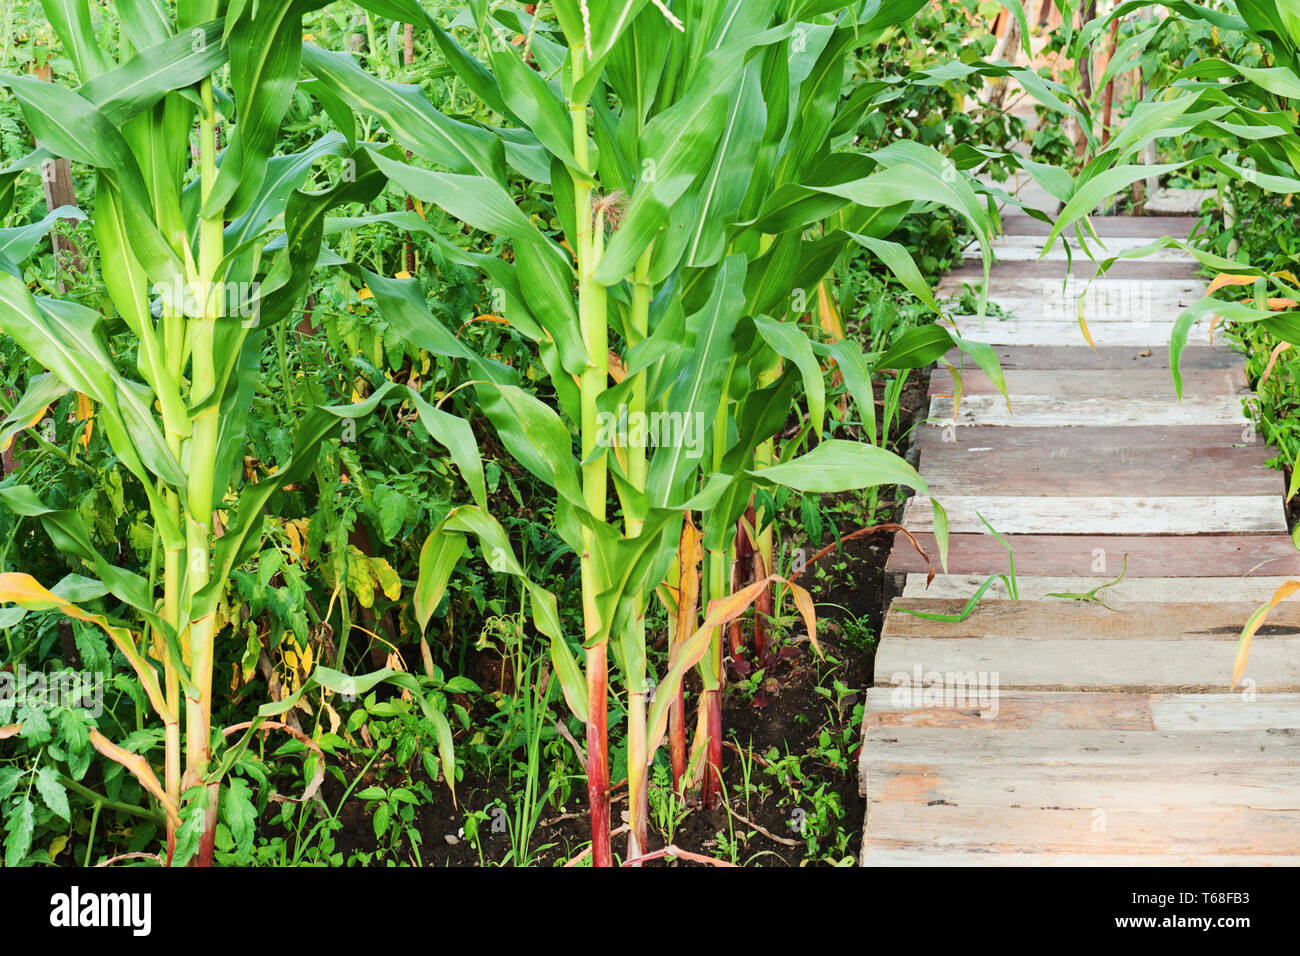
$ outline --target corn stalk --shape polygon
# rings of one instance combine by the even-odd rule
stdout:
[[[348,266],[370,289],[386,321],[420,348],[467,363],[478,407],[505,450],[554,494],[555,531],[578,558],[582,596],[581,639],[563,633],[554,595],[530,578],[503,529],[481,502],[454,510],[425,543],[416,603],[426,622],[473,537],[494,569],[520,578],[570,709],[585,725],[594,864],[610,865],[607,694],[623,694],[629,715],[629,859],[644,854],[647,768],[671,723],[674,777],[685,773],[683,677],[698,664],[704,677],[704,735],[710,739],[713,794],[720,784],[722,641],[724,630],[777,582],[768,559],[750,584],[733,590],[728,575],[735,530],[757,484],[823,492],[897,483],[926,492],[916,471],[880,447],[823,436],[823,360],[833,359],[864,416],[873,415],[872,370],[932,361],[956,344],[1000,381],[994,353],[938,326],[889,355],[866,356],[854,342],[815,342],[796,322],[795,293],[815,288],[851,243],[861,243],[939,311],[904,247],[885,239],[904,215],[943,203],[956,207],[986,247],[994,223],[985,197],[1009,199],[969,175],[987,158],[972,150],[956,163],[916,144],[900,143],[869,155],[835,149],[865,112],[888,99],[890,82],[872,82],[841,103],[847,52],[904,24],[925,0],[878,4],[721,0],[688,3],[621,0],[601,4],[564,0],[534,8],[470,4],[473,42],[466,45],[413,0],[361,0],[368,11],[425,30],[490,121],[453,120],[412,87],[381,82],[349,55],[305,47],[304,64],[331,94],[355,112],[380,117],[391,143],[364,147],[390,183],[510,249],[505,257],[457,248],[416,216],[396,212],[370,217],[376,227],[423,232],[452,261],[480,269],[506,322],[533,344],[555,394],[549,403],[522,387],[519,370],[474,352],[430,314],[419,279],[396,280]],[[658,593],[674,620],[668,667],[653,684],[646,657],[645,606]],[[548,196],[558,232],[544,231],[516,205],[523,192]],[[798,439],[767,453],[795,404],[808,406]],[[806,591],[785,585],[814,635],[815,621]],[[610,688],[609,654],[615,654],[623,686]],[[707,576],[702,589],[692,579],[701,553]],[[671,423],[673,433],[647,435],[650,422]],[[970,67],[1004,77],[1009,67]],[[528,37],[527,56],[509,40]],[[919,70],[916,82],[942,82]]]
[[[92,31],[89,0],[45,0],[44,9],[81,81],[75,89],[19,76],[0,76],[17,99],[39,149],[0,173],[3,183],[55,156],[95,171],[92,215],[106,300],[104,310],[30,293],[23,264],[37,242],[7,243],[0,259],[0,328],[50,374],[35,380],[10,417],[19,427],[69,388],[89,397],[117,460],[144,489],[163,556],[161,582],[127,569],[97,551],[79,513],[49,508],[37,487],[5,488],[5,503],[19,514],[39,518],[56,545],[89,568],[102,584],[97,610],[74,604],[70,579],[47,588],[24,574],[7,574],[0,581],[0,598],[31,610],[55,610],[102,627],[130,664],[165,732],[163,781],[148,762],[100,736],[95,748],[135,774],[166,811],[168,860],[212,863],[220,782],[236,748],[213,753],[213,672],[218,613],[232,570],[258,550],[263,513],[277,491],[311,473],[319,447],[346,419],[368,414],[388,393],[401,392],[460,465],[478,459],[469,428],[394,385],[356,405],[312,408],[300,421],[292,456],[266,479],[244,484],[241,468],[245,428],[267,330],[291,316],[315,269],[327,211],[345,202],[369,201],[383,182],[367,153],[331,133],[301,153],[273,157],[275,138],[298,81],[303,14],[313,3],[229,4],[215,0],[180,0],[173,19],[157,4],[123,3],[117,57],[100,48]],[[328,155],[348,163],[335,185],[318,193],[299,189],[316,161]],[[315,686],[339,686],[340,675],[321,670]],[[229,146],[218,156],[216,130],[221,125]],[[286,708],[269,704],[258,722]],[[222,112],[233,99],[237,124]],[[111,334],[119,323],[130,335]]]

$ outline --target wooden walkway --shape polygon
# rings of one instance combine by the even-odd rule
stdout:
[[[1282,475],[1266,466],[1270,453],[1243,418],[1242,397],[1250,394],[1240,358],[1199,325],[1184,356],[1185,398],[1176,403],[1168,369],[1168,336],[1175,317],[1204,289],[1193,268],[1171,255],[1127,264],[1091,286],[1086,316],[1097,350],[1084,344],[1073,304],[1060,296],[1067,263],[1059,253],[1036,262],[1045,229],[1026,217],[1010,218],[991,279],[991,300],[1014,312],[1013,318],[959,319],[965,335],[994,344],[1007,375],[1012,411],[984,375],[967,371],[955,422],[952,379],[941,367],[932,375],[930,424],[919,429],[919,469],[950,515],[949,568],[926,587],[925,565],[904,537],[896,540],[887,570],[896,594],[885,617],[863,729],[859,780],[868,805],[862,859],[863,865],[1300,864],[1300,601],[1280,604],[1256,639],[1243,688],[1228,692],[1237,637],[1248,616],[1288,577],[1300,576],[1300,559],[1286,532]],[[1019,601],[999,582],[963,623],[940,623],[905,614],[900,608],[955,615],[988,575],[1008,571],[1007,553],[979,521],[983,515],[1014,548]],[[1095,219],[1109,249],[1133,248],[1151,235],[1188,234],[1192,219]],[[903,521],[935,556],[928,499],[910,500]],[[978,265],[967,265],[945,279],[945,293],[981,277]],[[1051,594],[1082,594],[1121,576],[1094,603]],[[1076,249],[1074,276],[1089,278],[1096,270]]]

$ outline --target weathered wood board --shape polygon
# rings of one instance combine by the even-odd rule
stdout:
[[[1172,320],[1201,297],[1201,290],[1196,288],[1178,294],[1154,295],[1134,287],[1137,283],[1096,283],[1082,298],[1062,293],[1059,285],[1044,280],[1040,288],[1026,290],[1023,294],[997,293],[990,296],[984,319],[985,324],[1013,319],[1037,322],[1052,322],[1078,327],[1079,309],[1082,304],[1084,322],[1091,328],[1114,323],[1149,325],[1162,320]],[[960,317],[957,327],[964,333],[973,326],[978,328],[977,300],[971,300],[954,309]]]
[[[1184,535],[1212,533],[1286,532],[1287,522],[1280,498],[1269,495],[1175,496],[1134,497],[1130,496],[1093,497],[988,495],[946,496],[940,501],[946,512],[950,531],[957,533],[986,531],[985,520],[1001,534],[1046,533],[1079,534],[1157,534]],[[912,498],[904,508],[903,525],[910,530],[933,531],[933,520],[929,498]]]
[[[1273,454],[1243,416],[1243,399],[1250,397],[1241,358],[1198,322],[1182,355],[1184,399],[1175,402],[1167,342],[1178,314],[1203,294],[1204,283],[1180,251],[1121,262],[1089,287],[1095,265],[1076,256],[1067,289],[1062,246],[1039,258],[1046,225],[1013,214],[991,275],[989,300],[1014,313],[1011,318],[956,316],[962,335],[992,344],[1004,370],[1011,409],[990,377],[955,349],[946,359],[964,370],[954,421],[955,380],[941,367],[931,376],[929,422],[916,429],[918,469],[948,514],[948,573],[939,573],[898,533],[885,575],[898,594],[886,612],[866,706],[859,772],[867,809],[861,859],[864,865],[1300,865],[1300,600],[1279,604],[1256,634],[1240,687],[1229,689],[1241,627],[1284,581],[1300,578],[1300,556],[1288,532],[1282,475],[1267,466]],[[1153,236],[1190,234],[1192,219],[1095,219],[1111,254],[1145,245]],[[925,494],[908,500],[901,521],[937,566],[931,498]],[[1002,532],[1014,556],[1018,601],[998,578],[970,613],[956,621],[988,576],[1008,573],[1012,557],[979,517]],[[982,276],[968,249],[966,264],[943,280],[948,294]],[[1076,314],[1080,297],[1095,349],[1087,345]],[[907,611],[950,618],[929,621]]]
[[[1167,343],[1159,348],[1124,347],[1099,345],[1095,350],[1080,345],[1050,345],[1028,346],[996,345],[994,351],[1004,371],[1019,369],[1044,370],[1098,370],[1169,369],[1169,352]],[[1180,356],[1180,366],[1183,370],[1239,368],[1245,364],[1240,354],[1227,347],[1222,336],[1216,336],[1214,346],[1187,346]],[[971,358],[954,348],[945,355],[944,362],[968,370],[977,368]]]
[[[1119,488],[1134,496],[1210,495],[1228,486],[1238,494],[1278,494],[1281,490],[1284,476],[1268,466],[1269,452],[1260,446],[1223,446],[1126,448],[1082,449],[1067,443],[1035,449],[1016,448],[998,451],[992,443],[981,443],[961,433],[961,440],[929,446],[920,459],[932,494],[941,499],[948,494],[1083,495],[1109,496]]]
[[[996,449],[1000,453],[1041,450],[1042,455],[1067,454],[1060,449],[1079,449],[1081,453],[1128,458],[1147,446],[1167,451],[1176,448],[1231,448],[1236,447],[1262,449],[1268,448],[1247,421],[1226,425],[1194,426],[1170,426],[1157,429],[1123,426],[1105,426],[1082,424],[1065,427],[1037,427],[1025,426],[1014,428],[983,426],[956,428],[949,435],[940,427],[919,428],[916,433],[916,444],[923,455],[936,448]]]
[[[1300,730],[1300,694],[1253,694],[1238,692],[1223,694],[1142,694],[1028,691],[1009,689],[1000,693],[996,716],[981,716],[987,708],[979,706],[917,706],[912,690],[883,685],[868,689],[864,733],[869,736],[888,735],[894,727],[925,727],[997,732],[1078,730],[1231,732],[1241,730]]]
[[[1088,279],[1100,276],[1113,279],[1176,280],[1188,281],[1199,277],[1196,267],[1182,262],[1143,262],[1139,260],[1118,260],[1104,274],[1100,270],[1100,263],[1076,256],[1067,275],[1077,279]],[[996,263],[990,269],[990,288],[996,288],[1005,279],[1050,278],[1063,279],[1067,274],[1064,261],[1012,261]],[[962,284],[976,284],[984,282],[982,263],[967,263],[949,272],[940,287],[961,289]]]
[[[1129,426],[1147,428],[1165,426],[1234,424],[1241,421],[1241,395],[1188,396],[1183,401],[1155,398],[1072,398],[1068,396],[1010,394],[1009,399],[997,394],[976,394],[962,397],[960,405],[954,410],[952,397],[937,395],[931,400],[929,425],[942,428],[943,423],[953,423],[958,427],[979,425],[1021,427],[1059,426],[1069,428],[1084,423],[1105,426]]]
[[[1169,371],[1162,369],[1135,369],[1118,372],[1075,370],[1051,370],[1003,369],[1007,393],[1013,399],[1027,395],[1082,399],[1090,398],[1131,399],[1157,399],[1167,403],[1177,395]],[[1242,366],[1222,369],[1188,369],[1183,371],[1183,398],[1228,395],[1240,397],[1252,394]],[[960,372],[963,396],[1002,394],[997,385],[983,370],[968,368]],[[952,396],[956,381],[948,368],[938,368],[931,375],[930,394]]]
[[[1036,601],[989,600],[981,602],[964,621],[936,621],[918,617],[902,609],[933,614],[951,614],[961,611],[964,602],[952,599],[910,599],[895,602],[884,619],[891,635],[906,640],[914,638],[968,640],[982,637],[1035,640],[1046,638],[1074,641],[1109,640],[1194,641],[1227,641],[1235,645],[1243,623],[1259,605],[1247,601],[1227,602],[1186,602],[1180,603],[1107,601],[1105,606],[1096,603],[1047,599]],[[1300,603],[1282,603],[1259,632],[1259,641],[1300,638]]]
[[[1210,808],[1234,809],[1245,797],[1256,810],[1300,812],[1300,766],[1272,768],[1264,773],[1248,760],[1207,768],[1204,763],[1191,760],[1161,762],[1159,775],[1152,778],[1136,772],[1132,762],[1084,766],[1010,762],[999,766],[941,763],[920,768],[912,764],[881,763],[870,766],[871,791],[868,795],[871,804],[946,802],[951,805],[967,807],[987,806],[1001,809],[1050,807],[1191,810]]]
[[[918,666],[926,672],[949,672],[992,675],[1000,688],[1114,692],[1223,692],[1229,690],[1236,645],[1235,634],[1214,638],[1173,640],[1084,638],[1076,640],[1048,637],[909,638],[882,642],[875,661],[875,684],[892,685],[896,674],[910,675]],[[1300,637],[1279,637],[1255,641],[1244,678],[1255,681],[1254,689],[1263,692],[1300,692]]]
[[[1205,283],[1199,276],[1189,275],[1170,278],[1134,277],[1113,277],[1109,274],[1097,277],[1067,277],[1063,269],[1049,268],[1038,274],[1008,276],[1000,274],[1012,266],[994,266],[987,299],[992,302],[1041,302],[1047,298],[1057,300],[1056,307],[1071,318],[1075,318],[1078,299],[1082,298],[1086,307],[1103,315],[1126,307],[1130,310],[1144,307],[1146,303],[1179,304],[1195,301],[1204,295]],[[945,296],[963,294],[963,283],[951,273],[939,281],[938,289]],[[1015,271],[1024,272],[1023,266],[1017,266]]]
[[[1121,864],[1127,868],[1165,868],[1202,866],[1225,867],[1258,867],[1297,866],[1295,857],[1274,855],[1222,855],[1188,854],[1184,855],[1126,854],[1120,860],[1104,855],[1081,853],[1053,853],[1006,851],[993,850],[987,846],[937,849],[930,847],[880,847],[870,843],[870,854],[864,853],[859,865],[872,868],[977,866],[982,867],[1107,867]]]
[[[1182,603],[1223,602],[1249,602],[1257,607],[1271,598],[1277,589],[1288,580],[1287,576],[1266,575],[1235,577],[1207,576],[1197,577],[1164,577],[1126,578],[1109,586],[1100,596],[1109,604],[1132,602],[1175,602]],[[927,589],[925,573],[908,573],[901,598],[968,599],[980,586],[988,575],[936,574]],[[1113,581],[1119,575],[1117,571],[1109,577],[1097,576],[1018,575],[1018,591],[1022,601],[1039,601],[1050,593],[1084,593]],[[997,580],[985,593],[986,599],[1008,598],[1003,582]],[[882,646],[889,635],[883,635],[881,640]]]
[[[994,240],[989,247],[997,262],[1026,261],[1041,261],[1065,263],[1068,257],[1075,261],[1090,260],[1100,261],[1151,245],[1153,239],[1145,237],[1122,237],[1111,235],[1099,235],[1100,242],[1089,237],[1081,239],[1073,235],[1057,238],[1046,254],[1042,254],[1044,237],[1009,234]],[[1195,259],[1177,247],[1170,247],[1155,250],[1142,257],[1142,262],[1155,263],[1177,262],[1195,263]],[[976,242],[963,249],[963,257],[967,260],[981,260],[980,245]],[[1070,247],[1067,255],[1066,242]]]
[[[1033,534],[1008,536],[1019,575],[1087,576],[1124,569],[1126,578],[1153,577],[1254,576],[1300,576],[1300,555],[1287,534],[1254,535],[1198,535],[1193,542],[1180,536],[1088,535]],[[950,534],[947,566],[950,573],[962,575],[985,574],[1007,570],[1007,550],[989,534]],[[925,572],[927,564],[905,535],[897,533],[886,569],[890,573]],[[938,568],[938,546],[931,532],[913,532],[914,537]]]
[[[1013,317],[1001,320],[987,316],[982,326],[977,316],[957,315],[954,319],[962,335],[967,339],[992,345],[1037,346],[1076,346],[1086,350],[1088,344],[1078,323],[1055,319]],[[1167,349],[1177,314],[1140,324],[1120,322],[1089,323],[1089,332],[1095,345],[1099,347],[1119,347],[1141,349]],[[1224,338],[1221,329],[1212,337],[1209,319],[1202,319],[1190,328],[1187,341],[1192,345],[1210,347]]]
[[[1182,216],[1093,216],[1090,220],[1094,230],[1102,239],[1136,237],[1148,240],[1168,236],[1179,239],[1185,239],[1190,235],[1192,220]],[[1002,217],[1003,232],[1009,236],[1038,236],[1046,238],[1052,229],[1051,224],[1040,221],[1024,214],[1009,213]],[[1074,242],[1074,230],[1067,231],[1067,238]]]

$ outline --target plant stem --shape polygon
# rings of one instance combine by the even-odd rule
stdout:
[[[647,733],[645,644],[645,618],[638,614],[627,622],[624,657],[628,687],[628,767],[629,813],[628,859],[635,859],[647,852],[648,784],[649,759]],[[653,243],[640,257],[634,273],[632,308],[627,346],[631,348],[647,337],[651,286],[649,274]],[[626,471],[630,484],[639,492],[645,492],[647,469],[646,442],[642,441],[628,442]],[[633,380],[628,409],[629,424],[643,421],[647,408],[646,376],[640,371]],[[635,538],[641,534],[643,522],[638,518],[626,517],[625,533],[628,538]],[[633,607],[641,608],[643,595],[639,592],[634,596]]]
[[[709,652],[701,663],[703,689],[700,705],[707,715],[708,750],[706,755],[704,785],[702,801],[706,809],[715,809],[720,798],[722,782],[721,771],[722,746],[721,733],[721,689],[723,681],[723,626],[718,626],[711,633]],[[719,600],[727,595],[730,564],[729,547],[710,548],[706,555],[708,574],[707,601]],[[713,424],[713,469],[720,472],[727,448],[728,390],[736,359],[732,356]]]
[[[579,168],[572,171],[577,234],[575,247],[578,275],[578,305],[580,328],[587,354],[587,365],[580,378],[582,469],[583,497],[591,515],[602,522],[606,514],[607,474],[604,454],[594,454],[599,431],[596,398],[606,389],[608,378],[608,336],[605,289],[595,281],[594,273],[603,242],[598,230],[593,229],[592,198],[593,183],[589,175],[587,101],[570,100],[574,155]],[[584,528],[581,562],[588,712],[586,732],[588,793],[592,831],[592,858],[594,866],[612,866],[609,798],[607,636],[596,600],[598,591],[594,561],[595,538],[590,529]],[[573,90],[578,86],[586,68],[585,49],[576,45],[570,51]]]
[[[188,559],[185,571],[186,592],[191,599],[208,585],[211,575],[210,558],[213,533],[214,490],[219,426],[220,402],[212,401],[194,416],[190,442],[189,479],[186,497],[186,542]],[[214,354],[216,324],[223,311],[218,273],[223,253],[223,223],[219,215],[201,219],[199,232],[198,291],[204,314],[194,322],[193,334],[191,404],[209,398],[217,388]],[[189,622],[188,635],[191,673],[195,696],[186,696],[186,779],[196,786],[207,774],[210,752],[211,697],[215,624],[213,612]],[[207,202],[216,178],[215,149],[215,113],[211,78],[201,84],[200,139],[201,202]],[[197,861],[200,865],[211,865],[217,812],[217,784],[208,787],[204,826]]]

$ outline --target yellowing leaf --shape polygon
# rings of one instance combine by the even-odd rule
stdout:
[[[1271,599],[1252,614],[1241,634],[1235,659],[1232,677],[1231,688],[1235,688],[1243,673],[1247,662],[1251,641],[1254,635],[1263,624],[1272,608],[1300,588],[1300,581],[1290,580],[1283,583],[1275,592]]]
[[[54,608],[71,607],[59,597],[46,589],[29,575],[15,572],[0,573],[0,602],[11,602],[30,610],[46,610]]]
[[[366,608],[372,608],[374,601],[374,591],[372,575],[368,557],[356,547],[350,546],[348,550],[347,563],[346,583],[348,588],[357,598],[359,603]]]
[[[32,428],[41,422],[49,408],[48,405],[37,413],[24,428]],[[0,444],[0,452],[5,452],[9,450],[16,435],[16,433],[4,439]]]
[[[159,800],[168,816],[176,826],[181,824],[178,809],[167,794],[150,765],[140,755],[127,751],[109,740],[96,729],[90,729],[89,738],[94,749],[104,756],[120,764],[134,775],[145,788]]]
[[[94,409],[92,399],[82,393],[76,392],[76,421],[88,423],[81,437],[83,448],[88,448],[93,428]]]
[[[1091,335],[1085,319],[1085,300],[1084,296],[1080,296],[1078,300],[1077,309],[1077,317],[1078,323],[1086,341],[1096,352],[1096,345]]]
[[[397,601],[401,595],[401,582],[399,577],[387,560],[382,558],[373,557],[368,559],[370,567],[376,581],[386,597],[391,601]]]
[[[817,287],[817,310],[819,325],[827,333],[831,340],[840,340],[846,337],[846,329],[837,304],[832,296],[828,282],[824,279]]]
[[[1258,384],[1262,386],[1267,380],[1271,374],[1276,363],[1282,352],[1286,351],[1290,347],[1290,343],[1284,342],[1279,342],[1272,351],[1266,367],[1259,380]]]
[[[1253,275],[1239,275],[1227,273],[1219,273],[1212,281],[1206,291],[1207,296],[1211,295],[1220,288],[1227,286],[1241,286],[1254,284],[1258,277]]]
[[[610,376],[615,383],[622,383],[626,377],[626,369],[621,359],[613,350],[608,351],[608,367]]]
[[[304,518],[285,521],[284,526],[286,536],[289,540],[289,547],[296,561],[305,566],[307,562],[306,547],[306,539],[310,521]]]
[[[57,856],[66,848],[69,838],[67,835],[61,835],[52,840],[48,850],[48,855],[51,861],[54,861]]]

